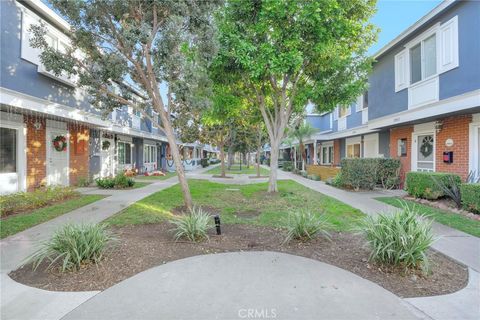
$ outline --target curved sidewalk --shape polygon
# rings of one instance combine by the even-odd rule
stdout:
[[[196,256],[176,261],[144,271],[106,290],[92,298],[62,318],[66,320],[83,319],[129,319],[232,319],[255,318],[300,319],[417,319],[397,296],[373,283],[342,269],[311,259],[275,252],[237,252]]]

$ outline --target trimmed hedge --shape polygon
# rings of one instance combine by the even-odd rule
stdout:
[[[341,162],[341,181],[342,185],[357,190],[362,189],[373,190],[378,184],[385,188],[392,188],[397,187],[400,181],[399,175],[400,165],[400,161],[397,159],[371,158],[356,158],[354,159],[343,159]]]
[[[476,183],[478,184],[461,184],[460,187],[462,199],[462,205],[464,209],[475,213],[480,214],[480,183]]]
[[[202,158],[200,161],[202,167],[204,168],[209,166],[209,159],[207,158]]]
[[[282,170],[285,171],[292,171],[293,169],[293,165],[291,161],[284,161],[283,164]]]
[[[440,182],[448,187],[451,183],[449,182],[453,180],[459,187],[462,181],[459,175],[449,173],[431,172],[408,172],[406,176],[406,191],[412,196],[416,198],[422,198],[426,199],[433,200],[446,196],[444,192],[434,180],[434,178]],[[454,177],[450,180],[449,177]]]

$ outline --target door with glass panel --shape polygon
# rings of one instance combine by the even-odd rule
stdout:
[[[434,155],[435,143],[433,134],[418,134],[414,139],[414,146],[416,154],[416,163],[414,163],[416,171],[424,171],[431,172],[435,171],[435,165],[434,161],[435,161]]]
[[[17,165],[17,149],[18,145],[17,142],[18,136],[17,129],[2,127],[0,129],[0,194],[12,193],[20,191],[19,188],[19,171]]]

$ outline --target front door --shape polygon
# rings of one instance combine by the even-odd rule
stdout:
[[[103,177],[113,176],[115,171],[114,167],[115,145],[114,139],[104,138],[102,138],[101,149],[101,170],[100,174],[102,178]]]
[[[435,140],[434,134],[427,133],[421,134],[414,135],[413,140],[413,148],[412,169],[415,171],[422,171],[431,172],[435,171]]]
[[[57,129],[47,129],[47,183],[49,185],[60,185],[69,186],[69,136],[67,130]]]

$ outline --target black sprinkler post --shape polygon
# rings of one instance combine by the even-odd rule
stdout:
[[[221,235],[221,224],[219,215],[215,215],[214,218],[215,224],[217,235]]]

